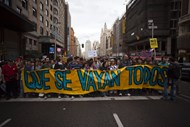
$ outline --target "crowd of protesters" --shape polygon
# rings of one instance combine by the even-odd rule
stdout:
[[[52,69],[58,69],[62,70],[69,69],[77,69],[94,70],[98,69],[103,71],[114,70],[124,67],[134,65],[147,65],[162,66],[166,66],[170,65],[168,63],[174,62],[174,59],[170,59],[170,61],[168,61],[167,57],[162,57],[162,61],[156,61],[153,57],[151,58],[145,59],[139,58],[141,57],[135,58],[130,57],[127,55],[125,55],[121,58],[102,58],[95,58],[87,60],[83,58],[77,57],[64,58],[61,56],[56,60],[52,60],[48,58],[41,59],[25,60],[21,57],[17,58],[14,62],[14,60],[1,61],[0,64],[0,82],[1,86],[0,93],[0,97],[6,97],[6,99],[21,97],[25,97],[31,94],[24,94],[23,91],[21,77],[21,72],[24,68],[25,71],[30,71],[43,69],[47,68]],[[97,92],[90,94],[89,95],[90,96],[96,96],[97,94],[101,96],[109,96],[116,95],[120,96],[124,95],[128,96],[133,95],[140,95],[144,92],[148,94],[154,94],[155,90],[124,90],[122,91],[114,91],[102,92]],[[165,98],[169,95],[166,91],[168,85],[165,86],[164,98]],[[60,98],[65,96],[66,95],[57,94],[56,96]],[[53,95],[45,95],[42,93],[41,95],[46,98],[51,96]],[[2,85],[4,84],[5,85],[4,89],[4,91]],[[33,94],[31,95],[35,95],[37,94]],[[172,82],[174,82],[173,79]],[[83,96],[89,96],[85,95]],[[70,96],[73,97],[75,96]]]

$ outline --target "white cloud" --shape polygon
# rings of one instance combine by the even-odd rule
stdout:
[[[90,40],[92,41],[97,40],[99,41],[100,36],[101,28],[103,28],[105,22],[107,23],[107,27],[110,28],[111,28],[115,20],[123,14],[124,14],[126,6],[124,4],[130,0],[66,0],[68,1],[71,15],[71,18],[72,26],[74,29],[76,37],[78,38],[80,43],[85,43],[86,40]]]

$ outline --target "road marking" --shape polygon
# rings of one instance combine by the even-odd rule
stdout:
[[[13,119],[8,118],[10,119],[5,120],[4,122],[0,124],[0,127],[2,127],[12,120]]]
[[[113,115],[115,119],[118,126],[119,127],[124,127],[117,114],[115,113],[113,113]]]
[[[189,99],[190,101],[190,97],[186,95],[182,94],[178,95],[186,99]]]
[[[0,103],[7,102],[54,102],[69,101],[75,101],[73,102],[78,101],[119,101],[123,100],[121,101],[125,100],[127,101],[134,100],[138,101],[139,100],[161,100],[159,99],[163,96],[124,96],[120,97],[91,97],[75,98],[60,98],[62,99],[54,98],[46,98],[48,99],[40,98],[21,98],[6,100],[1,100]]]
[[[187,99],[180,96],[177,96],[177,98],[178,98],[189,103],[190,103],[190,100]]]

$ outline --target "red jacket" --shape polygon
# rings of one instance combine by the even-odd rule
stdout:
[[[17,68],[16,64],[14,64],[11,66],[10,66],[7,64],[5,64],[2,69],[2,72],[4,76],[5,81],[16,80],[17,78]]]

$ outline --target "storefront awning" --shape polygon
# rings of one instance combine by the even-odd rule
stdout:
[[[0,20],[0,26],[4,28],[10,29],[15,31],[26,32],[35,31],[36,27],[36,24],[33,22],[32,22],[22,15],[16,12],[16,11],[1,3],[0,4],[0,15],[1,13]]]

